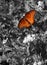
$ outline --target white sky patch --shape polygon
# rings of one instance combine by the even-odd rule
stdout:
[[[42,11],[44,7],[44,2],[42,1],[38,1],[37,9],[38,11]]]
[[[34,61],[33,65],[37,65],[36,61],[35,63]]]
[[[38,65],[42,65],[42,62],[40,61],[39,60]]]
[[[36,62],[33,63],[33,65],[42,65],[42,62],[40,60],[38,63]]]
[[[29,33],[25,38],[24,37],[23,43],[27,43],[34,40],[35,38],[35,34],[30,35]]]
[[[7,42],[8,38],[3,40],[3,44],[5,44]]]
[[[47,31],[44,33],[47,34]]]

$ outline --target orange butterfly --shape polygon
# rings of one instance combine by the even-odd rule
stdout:
[[[28,28],[32,25],[33,25],[35,21],[35,17],[36,11],[34,10],[30,10],[32,11],[27,12],[23,18],[19,21],[18,28],[22,29],[23,28]]]

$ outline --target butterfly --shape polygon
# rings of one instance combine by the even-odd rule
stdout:
[[[35,23],[35,18],[36,10],[32,10],[28,12],[27,12],[23,18],[21,18],[18,24],[18,28],[22,29],[23,28],[28,28]]]

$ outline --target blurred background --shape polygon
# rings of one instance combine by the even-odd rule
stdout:
[[[47,65],[47,0],[0,0],[0,64],[3,65]],[[35,16],[35,21],[36,23],[29,28],[25,28],[21,29],[18,28],[18,24],[21,19],[22,18],[24,17],[26,13],[30,11],[31,10],[36,10],[37,12],[37,14]]]

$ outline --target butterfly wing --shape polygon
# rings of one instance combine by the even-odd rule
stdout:
[[[20,29],[23,28],[29,27],[31,25],[23,18],[22,18],[19,23],[18,26]]]
[[[25,18],[32,24],[30,25],[34,24],[35,20],[34,22],[35,18],[36,11],[34,10],[31,11],[25,14]]]

